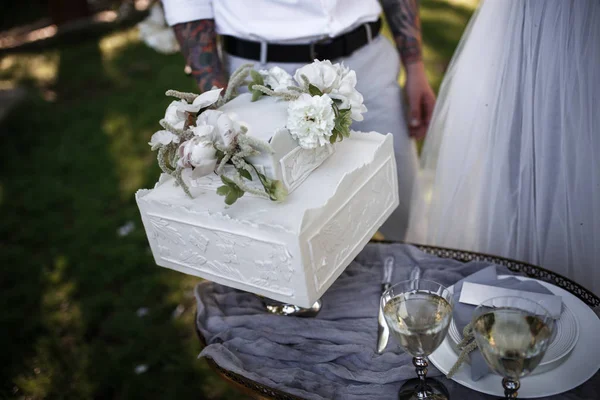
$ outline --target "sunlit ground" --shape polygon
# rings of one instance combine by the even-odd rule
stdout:
[[[241,398],[196,357],[200,349],[193,327],[194,301],[191,290],[199,280],[154,265],[133,196],[138,187],[151,187],[160,173],[147,143],[169,101],[163,94],[167,89],[194,90],[193,82],[184,75],[181,55],[161,56],[138,41],[135,28],[80,45],[0,58],[0,90],[21,85],[30,89],[28,99],[0,125],[1,158],[0,163],[0,305],[0,343],[4,343],[0,368],[0,398],[15,396],[28,399],[57,398],[72,399],[111,398],[132,399]],[[436,89],[474,6],[471,0],[423,1],[421,10],[427,72]]]

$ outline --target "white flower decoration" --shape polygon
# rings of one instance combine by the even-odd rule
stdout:
[[[194,100],[192,104],[185,102],[179,106],[182,111],[186,111],[192,113],[196,113],[200,111],[200,109],[207,107],[215,103],[219,99],[220,93],[224,89],[220,88],[205,92],[197,96]]]
[[[287,91],[288,86],[294,86],[294,82],[291,75],[281,68],[276,66],[268,70],[260,70],[259,73],[263,76],[265,85],[270,87],[274,92],[280,92]]]
[[[223,144],[225,147],[229,147],[234,143],[235,139],[241,130],[241,124],[236,121],[234,115],[216,110],[205,110],[197,119],[197,128],[199,129],[203,126],[208,126],[213,127],[214,131],[211,131],[213,141]]]
[[[161,130],[154,133],[151,138],[150,142],[148,143],[153,149],[160,144],[165,145],[172,143],[179,143],[180,139],[177,135],[165,130]]]
[[[200,126],[195,126],[190,128],[193,133],[196,137],[200,137],[203,138],[208,141],[212,142],[214,141],[214,137],[213,133],[214,131],[214,127],[209,125],[198,125]]]
[[[200,111],[200,109],[207,107],[215,103],[219,98],[222,89],[217,89],[208,91],[201,94],[196,97],[192,104],[190,104],[184,100],[177,100],[172,102],[168,107],[165,114],[165,120],[177,129],[183,129],[185,121],[187,117],[187,113],[196,113]]]
[[[310,149],[322,146],[328,143],[335,125],[335,116],[333,111],[331,98],[325,94],[321,96],[312,96],[308,94],[302,94],[298,99],[289,103],[288,110],[287,127],[292,135],[298,142],[300,146],[306,149]]]
[[[306,76],[312,85],[316,86],[318,88],[324,93],[329,93],[334,89],[339,87],[339,83],[340,77],[336,67],[328,60],[321,61],[316,60],[311,64],[305,65],[297,70],[294,76],[294,78],[301,87],[304,87],[304,82],[302,78],[302,74]]]
[[[192,178],[199,178],[213,172],[216,167],[217,160],[216,151],[212,142],[207,141],[205,137],[197,136],[181,144],[178,150],[178,157],[179,155],[178,165],[184,168],[194,168],[192,174]]]
[[[164,118],[169,124],[178,129],[183,129],[186,118],[186,112],[181,108],[189,104],[184,100],[175,100],[167,107]]]
[[[362,113],[366,112],[367,110],[363,103],[363,97],[355,88],[357,81],[355,71],[348,68],[341,64],[335,64],[334,67],[336,68],[339,78],[339,86],[331,90],[330,97],[339,100],[342,102],[339,106],[340,109],[351,109],[351,116],[353,120],[360,121],[364,120]]]
[[[363,97],[355,88],[357,81],[355,71],[352,70],[339,63],[333,64],[328,60],[321,61],[316,60],[311,64],[307,65],[297,70],[294,76],[299,85],[303,86],[302,74],[306,76],[311,84],[315,86],[325,94],[329,94],[332,99],[341,101],[342,102],[338,105],[339,109],[351,109],[351,118],[357,121],[361,121],[365,118],[361,115],[368,110],[363,103]]]

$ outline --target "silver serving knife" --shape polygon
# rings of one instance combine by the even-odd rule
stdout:
[[[387,345],[389,337],[389,329],[384,317],[382,308],[380,303],[379,305],[378,322],[377,347],[377,353],[380,354],[384,351]],[[384,261],[383,272],[383,276],[381,290],[382,295],[391,285],[392,274],[395,260],[394,257],[387,257]]]

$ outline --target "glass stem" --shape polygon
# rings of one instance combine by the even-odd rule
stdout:
[[[520,387],[520,383],[518,379],[507,378],[503,378],[502,383],[503,386],[505,391],[505,398],[510,400],[511,399],[517,399],[518,392],[517,392]]]
[[[426,378],[428,363],[426,357],[413,357],[413,365],[415,366],[416,370],[419,380],[419,384],[416,390],[416,394],[417,398],[422,399],[427,398],[428,394],[428,387],[426,383]]]

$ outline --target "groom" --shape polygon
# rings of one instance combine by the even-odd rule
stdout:
[[[173,27],[183,54],[200,89],[204,92],[214,86],[223,87],[227,84],[227,75],[244,63],[255,63],[258,68],[266,69],[276,65],[293,74],[296,69],[317,59],[330,59],[333,63],[342,62],[357,73],[357,89],[364,97],[364,103],[368,109],[363,121],[353,123],[353,130],[393,133],[400,194],[400,205],[379,231],[389,240],[403,240],[407,228],[411,193],[418,190],[415,178],[417,167],[416,147],[410,137],[422,139],[425,135],[436,99],[427,81],[422,58],[420,24],[417,0],[254,0],[250,1],[230,0],[163,0],[167,22]],[[394,36],[397,50],[380,34],[382,10]],[[401,60],[406,72],[405,91],[408,99],[409,111],[404,110],[402,91],[397,82]],[[221,36],[223,55],[219,56],[217,49],[217,33]]]

